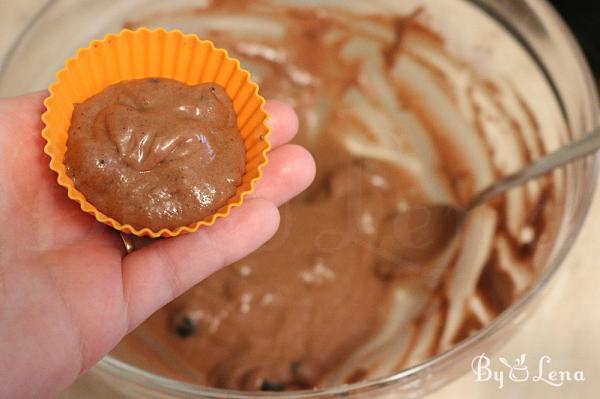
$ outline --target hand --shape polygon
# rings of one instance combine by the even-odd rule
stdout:
[[[254,194],[226,218],[193,234],[157,241],[124,257],[118,233],[81,211],[78,204],[68,198],[65,189],[56,184],[56,175],[48,167],[49,159],[43,152],[40,116],[43,111],[42,101],[46,93],[40,93],[0,100],[0,397],[39,398],[53,395],[66,387],[107,353],[128,333],[154,312],[212,273],[252,252],[271,237],[278,228],[279,218],[277,207],[305,189],[314,178],[315,166],[309,153],[297,145],[285,144],[297,133],[298,121],[294,111],[275,100],[266,104],[271,116],[273,150],[263,178],[257,185]]]

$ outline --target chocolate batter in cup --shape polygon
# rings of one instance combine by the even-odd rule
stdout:
[[[223,206],[235,193],[242,180],[245,167],[245,147],[236,125],[236,118],[231,99],[220,85],[207,83],[195,86],[189,86],[171,79],[148,78],[118,83],[109,87],[100,93],[75,106],[69,133],[65,158],[66,170],[76,186],[100,211],[137,228],[148,227],[156,231],[165,228],[173,229],[205,218]]]
[[[47,142],[44,150],[51,158],[50,166],[58,175],[58,183],[66,188],[70,198],[78,202],[83,210],[95,216],[97,220],[126,233],[149,237],[174,236],[213,224],[217,218],[226,217],[234,206],[239,206],[261,176],[270,147],[264,102],[248,73],[222,49],[193,35],[185,35],[178,31],[150,30],[142,28],[135,31],[125,29],[117,35],[110,34],[100,41],[93,41],[88,48],[79,50],[75,58],[67,60],[64,69],[58,72],[57,81],[49,87],[50,96],[44,101],[47,110],[42,117],[46,126],[42,133]]]

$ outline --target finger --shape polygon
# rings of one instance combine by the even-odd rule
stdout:
[[[202,229],[195,233],[158,241],[125,257],[123,263],[123,280],[125,295],[128,305],[129,330],[134,328],[154,312],[215,271],[242,258],[259,247],[274,235],[279,224],[279,212],[272,203],[261,199],[248,199],[242,207],[235,208],[227,218],[221,219],[213,226]]]
[[[297,133],[299,124],[297,115],[291,107],[281,101],[275,100],[269,100],[264,107],[270,116],[268,122],[272,130],[270,137],[270,141],[273,147],[273,149],[292,140]]]
[[[49,94],[44,90],[13,97],[8,97],[0,98],[0,112],[4,119],[21,127],[18,131],[25,132],[33,131],[39,134],[42,123],[41,116],[44,111],[43,99]]]
[[[252,197],[265,199],[272,202],[278,206],[286,202],[307,188],[313,182],[315,175],[315,163],[313,158],[309,152],[301,146],[290,144],[286,144],[270,153],[269,158],[269,164],[265,167],[263,178],[257,182]]]

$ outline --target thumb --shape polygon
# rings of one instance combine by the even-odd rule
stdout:
[[[123,263],[123,281],[128,310],[129,332],[157,310],[217,270],[242,258],[259,247],[274,235],[279,225],[279,213],[275,205],[268,201],[256,198],[247,200],[243,206],[234,209],[228,217],[220,220],[212,226],[193,233],[158,241],[126,256]]]

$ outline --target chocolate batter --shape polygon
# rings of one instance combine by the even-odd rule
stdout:
[[[270,0],[211,2],[197,10],[174,10],[172,14],[154,14],[127,26],[155,26],[183,19],[201,35],[228,49],[252,71],[266,97],[281,98],[297,108],[302,126],[296,141],[310,149],[317,162],[317,180],[305,193],[282,208],[282,223],[276,236],[256,253],[213,275],[158,312],[123,341],[113,354],[130,363],[165,376],[201,385],[263,392],[327,387],[388,375],[447,349],[489,322],[531,284],[536,257],[544,248],[536,244],[548,232],[545,222],[554,210],[552,185],[546,179],[535,184],[526,196],[507,198],[494,205],[475,210],[447,249],[428,246],[428,238],[450,231],[454,234],[456,226],[439,224],[444,219],[428,212],[431,203],[463,204],[473,192],[503,174],[502,165],[524,163],[530,154],[540,153],[539,140],[517,141],[525,159],[508,159],[500,146],[486,144],[492,128],[504,134],[497,144],[524,138],[525,130],[537,133],[538,126],[522,101],[511,108],[500,102],[516,95],[479,76],[444,49],[444,40],[419,22],[419,12],[404,17],[369,15],[324,7],[318,9],[272,3]],[[507,125],[491,126],[488,132],[488,120]]]
[[[236,126],[236,117],[231,100],[223,88],[215,84],[187,85],[170,79],[149,78],[122,82],[111,86],[100,93],[75,106],[69,131],[65,161],[68,174],[87,200],[105,214],[124,224],[130,224],[136,228],[150,227],[154,232],[164,228],[172,229],[202,220],[226,204],[241,182],[245,167],[245,151],[243,142]]]

